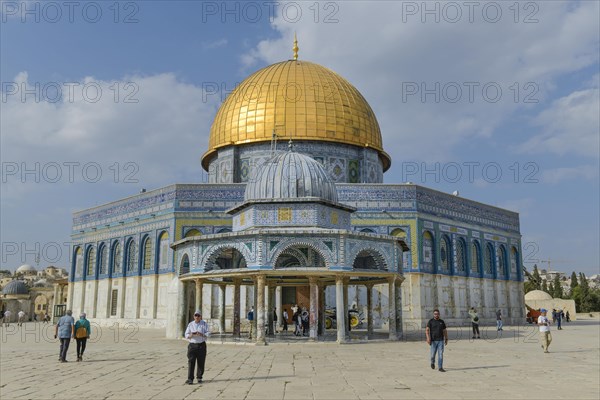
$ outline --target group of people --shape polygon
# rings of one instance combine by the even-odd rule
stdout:
[[[433,317],[428,322],[426,328],[426,340],[428,345],[430,345],[430,367],[435,370],[435,359],[437,354],[438,368],[440,372],[445,372],[443,365],[443,355],[445,346],[448,344],[448,334],[446,324],[440,317],[440,311],[436,308],[433,312]],[[540,332],[541,346],[545,353],[549,353],[548,349],[552,340],[550,329],[551,322],[547,317],[547,309],[540,309],[541,314],[538,318],[537,323]],[[473,334],[472,339],[480,339],[479,321],[480,321],[478,314],[475,308],[471,307],[469,314],[471,321]],[[565,318],[565,314],[560,311],[553,310],[552,316],[554,322],[558,322],[558,329],[562,329],[560,323],[561,319]],[[502,317],[501,310],[496,311],[497,325],[497,330],[502,332]],[[566,318],[570,318],[569,312],[567,311]]]
[[[309,326],[309,313],[305,307],[300,308],[297,304],[292,308],[293,314],[292,319],[295,325],[295,329],[294,334],[296,336],[308,336]]]
[[[0,326],[6,326],[6,327],[10,326],[10,320],[13,313],[9,310],[0,310],[0,318],[1,322]],[[50,316],[45,313],[41,314],[34,314],[34,321],[38,323],[38,317],[43,323],[48,323],[50,320]],[[27,314],[21,309],[17,314],[17,325],[22,326],[24,322],[26,322],[26,318]]]
[[[72,339],[75,339],[77,343],[77,361],[83,361],[83,357],[86,347],[87,339],[89,339],[91,332],[91,327],[90,323],[86,318],[86,314],[84,313],[80,314],[79,321],[74,321],[71,310],[67,310],[65,315],[60,318],[55,328],[55,333],[54,338],[60,340],[59,362],[67,362],[67,354],[70,343]]]
[[[552,317],[553,323],[557,323],[557,328],[558,330],[562,330],[562,320],[565,318],[566,322],[570,322],[570,314],[568,310],[565,316],[565,314],[563,310],[559,310],[553,309],[552,312]]]

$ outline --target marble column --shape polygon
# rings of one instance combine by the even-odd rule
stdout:
[[[256,335],[257,343],[266,344],[264,327],[265,325],[265,289],[266,277],[263,275],[258,275],[257,280],[256,287],[257,285],[256,300],[257,305],[256,312],[256,316],[257,326]]]
[[[203,286],[203,281],[200,279],[196,279],[195,282],[195,310],[200,310],[202,313],[202,306]]]
[[[348,300],[349,302],[348,290],[349,278],[344,278],[343,283],[343,310],[345,318],[346,323],[345,326],[345,330],[347,339],[350,339],[351,322],[349,316],[349,311]]]
[[[367,311],[368,309],[367,318],[367,335],[368,339],[373,339],[373,306],[372,302],[373,284],[366,284],[366,289]]]
[[[267,319],[268,327],[267,331],[269,336],[273,336],[275,332],[274,331],[274,315],[273,311],[275,302],[275,287],[270,285],[269,284],[268,289],[267,310]]]
[[[241,283],[240,279],[234,279],[233,308],[233,334],[234,338],[240,338],[240,283]]]
[[[396,279],[395,284],[395,308],[396,312],[395,319],[396,333],[397,339],[403,338],[403,328],[402,313],[403,309],[402,302],[402,292],[401,285],[404,279]]]
[[[280,327],[283,325],[283,320],[282,299],[282,288],[281,286],[277,286],[275,290],[275,304],[277,316],[277,323],[276,325]]]
[[[326,328],[325,327],[325,293],[326,285],[319,283],[318,286],[319,300],[318,304],[319,308],[318,323],[318,335],[325,335]]]
[[[341,276],[336,276],[336,305],[337,339],[337,343],[345,343],[347,339],[346,338],[346,329],[345,325],[346,315],[344,312],[344,301],[345,303],[344,294],[344,278]]]
[[[47,311],[47,314],[51,315],[53,318],[54,314],[54,306],[60,304],[59,299],[59,284],[54,284],[53,303],[52,302],[53,306],[51,310],[50,307]]]
[[[319,310],[319,292],[318,279],[315,277],[309,277],[310,293],[309,321],[309,338],[313,341],[317,340],[318,332]]]
[[[134,297],[135,317],[135,319],[139,319],[140,317],[141,300],[142,284],[142,277],[138,275],[138,276],[135,277]]]
[[[219,284],[219,305],[220,303],[219,312],[219,317],[220,333],[223,334],[225,333],[225,326],[226,320],[225,322],[226,304],[226,285],[224,284]]]
[[[388,298],[389,320],[388,324],[389,326],[389,340],[397,340],[396,329],[396,292],[395,283],[396,277],[388,277]]]
[[[255,280],[253,288],[253,300],[254,318],[252,322],[252,332],[254,332],[254,337],[256,337],[257,328],[258,324],[258,293],[258,287],[257,280]],[[264,298],[263,301],[264,303]]]

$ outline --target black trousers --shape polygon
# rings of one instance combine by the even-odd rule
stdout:
[[[82,338],[80,339],[76,339],[77,347],[77,356],[80,357],[82,356],[86,348],[86,346],[87,338]]]
[[[205,342],[201,343],[189,343],[188,348],[187,354],[188,362],[188,380],[194,380],[194,371],[197,363],[197,371],[196,375],[197,379],[202,379],[204,371],[206,355],[206,343]]]
[[[479,326],[480,325],[472,322],[472,328],[474,337],[475,335],[480,336]]]
[[[282,322],[283,322],[283,326],[282,330],[284,331],[288,331],[288,324],[286,319],[284,318]]]
[[[70,344],[71,338],[60,338],[60,349],[59,358],[66,361],[66,357],[68,350]]]

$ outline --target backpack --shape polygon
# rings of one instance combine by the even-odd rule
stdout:
[[[75,338],[78,339],[88,338],[86,337],[88,336],[86,328],[82,325],[76,330],[75,334]]]

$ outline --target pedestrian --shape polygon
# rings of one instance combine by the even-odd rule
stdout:
[[[74,326],[75,322],[72,316],[72,310],[67,310],[65,315],[60,318],[56,326],[54,338],[56,339],[58,336],[60,342],[59,362],[67,362],[66,358],[71,338],[74,336]]]
[[[4,312],[3,321],[6,327],[8,327],[10,323],[11,311],[9,310],[7,310]]]
[[[301,325],[301,321],[300,314],[298,309],[296,309],[296,310],[294,313],[292,318],[295,326],[295,330],[294,332],[295,336],[299,336],[301,335],[301,331],[300,327]]]
[[[553,309],[552,312],[552,323],[556,323],[557,316],[557,312],[556,309]]]
[[[86,348],[86,343],[89,338],[91,333],[91,329],[90,322],[86,318],[86,314],[82,313],[79,320],[75,324],[74,328],[75,332],[75,337],[77,345],[77,362],[82,361],[83,354]]]
[[[544,350],[544,353],[549,353],[548,349],[552,339],[549,326],[551,325],[546,315],[548,310],[541,308],[541,314],[538,318],[537,324],[539,327],[540,335],[542,342],[541,346]]]
[[[249,338],[252,339],[253,328],[254,314],[254,310],[252,306],[249,312],[248,310],[247,317],[247,319],[250,323],[249,334]]]
[[[562,310],[558,310],[557,313],[557,319],[556,317],[557,323],[557,330],[562,330],[561,324],[562,320],[562,314],[563,316]]]
[[[42,316],[42,320],[44,324],[48,323],[49,318],[48,317],[47,313],[43,313]]]
[[[277,333],[277,323],[278,319],[277,314],[276,307],[274,307],[273,312],[273,332],[276,333]]]
[[[479,318],[475,308],[473,307],[469,310],[469,314],[471,319],[473,335],[472,339],[476,339],[474,338],[480,339],[479,320]]]
[[[25,320],[25,315],[26,315],[24,311],[22,310],[20,310],[17,315],[18,315],[18,326],[22,326],[22,325]]]
[[[302,336],[308,336],[309,328],[309,314],[305,307],[303,307],[302,310],[301,316],[302,332]]]
[[[197,370],[196,375],[198,383],[202,383],[203,374],[204,372],[207,349],[206,344],[206,339],[210,334],[210,330],[208,325],[202,318],[201,310],[196,310],[194,314],[194,320],[189,323],[185,332],[185,338],[189,341],[187,353],[188,363],[188,377],[185,383],[188,384],[193,384],[194,374],[194,370],[197,364]]]
[[[284,309],[282,317],[283,320],[282,321],[283,326],[282,331],[287,332],[288,330],[288,320],[289,316],[287,311],[288,310]]]
[[[502,313],[500,309],[498,309],[496,313],[497,323],[497,331],[501,331],[503,330]]]
[[[0,310],[0,318],[1,322],[0,323],[0,328],[3,324],[4,320],[4,314],[5,314],[4,310]]]
[[[570,322],[570,314],[568,310],[566,313],[566,322]]]
[[[426,336],[427,344],[430,345],[430,354],[431,368],[435,370],[435,360],[436,352],[438,355],[438,367],[440,372],[446,372],[443,367],[443,358],[444,346],[448,344],[448,335],[445,322],[440,317],[440,311],[436,308],[433,312],[433,318],[428,321],[426,329]]]

